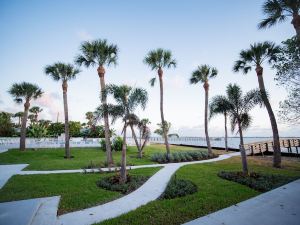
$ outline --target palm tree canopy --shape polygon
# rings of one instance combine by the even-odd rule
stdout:
[[[209,119],[210,119],[218,114],[222,114],[227,113],[230,109],[230,104],[225,96],[218,95],[218,96],[213,97],[209,105],[209,114],[210,112]]]
[[[76,75],[80,73],[80,70],[76,68],[71,64],[66,64],[61,62],[57,62],[52,65],[49,65],[45,67],[45,74],[50,76],[56,81],[62,80],[63,81],[68,81],[76,78]]]
[[[300,6],[300,0],[266,0],[262,7],[263,11],[263,13],[267,16],[258,24],[258,28],[261,29],[271,27],[277,24],[277,23],[284,22],[287,18],[287,17],[299,14]]]
[[[265,62],[266,62],[270,64],[277,61],[277,56],[276,56],[280,51],[280,47],[275,44],[275,43],[267,41],[264,42],[251,44],[249,49],[246,50],[242,50],[239,55],[239,60],[236,61],[233,68],[233,71],[236,72],[242,71],[245,75],[246,74],[252,69],[252,67],[260,66]]]
[[[43,92],[37,85],[26,82],[21,82],[23,83],[14,83],[8,92],[13,96],[15,102],[17,103],[21,103],[24,101],[29,101],[32,99],[36,99],[42,96]]]
[[[111,44],[110,45],[106,39],[99,39],[97,40],[91,41],[87,41],[82,43],[80,48],[81,54],[76,57],[75,61],[79,66],[83,65],[87,67],[96,65],[98,66],[102,66],[106,65],[108,66],[117,64],[118,54],[119,51],[117,45]]]
[[[25,112],[18,112],[14,114],[14,117],[23,117],[24,113]]]
[[[152,70],[155,70],[161,68],[169,68],[173,67],[175,68],[177,64],[176,60],[172,58],[172,54],[170,50],[165,50],[161,48],[158,48],[158,49],[150,51],[147,55],[144,60],[144,63],[149,66]]]
[[[193,70],[192,75],[190,79],[190,83],[193,84],[197,84],[199,82],[203,83],[208,81],[208,80],[217,76],[218,72],[216,68],[215,67],[211,67],[208,65],[200,65],[202,66],[198,66],[198,67],[194,72]]]
[[[30,108],[29,111],[30,112],[35,114],[39,113],[43,111],[43,109],[37,106],[34,106]]]
[[[107,110],[107,112],[112,118],[112,122],[121,117],[126,120],[133,116],[135,109],[139,106],[144,110],[148,101],[148,95],[146,90],[141,88],[135,88],[125,85],[118,86],[116,85],[107,85],[104,91],[105,94],[111,94],[116,102],[116,104],[107,104],[106,108],[102,105],[97,108],[95,114],[97,119],[103,118],[105,110]]]
[[[256,89],[249,91],[244,95],[241,89],[238,85],[234,84],[229,84],[227,87],[226,92],[227,96],[226,97],[230,108],[229,113],[231,120],[231,127],[233,132],[234,130],[239,121],[241,123],[241,127],[242,129],[246,129],[250,126],[252,119],[250,115],[249,116],[249,111],[255,107],[257,105],[263,106],[263,102],[262,98],[261,93],[258,89]]]

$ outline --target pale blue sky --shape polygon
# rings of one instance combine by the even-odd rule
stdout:
[[[146,88],[149,92],[150,101],[146,110],[138,112],[139,116],[151,118],[153,129],[160,122],[159,105],[159,87],[150,88],[148,80],[157,74],[141,62],[149,50],[159,47],[170,49],[179,63],[177,68],[165,71],[165,118],[173,124],[173,130],[181,135],[204,136],[203,128],[204,112],[204,92],[202,86],[190,86],[188,80],[193,69],[202,64],[209,64],[218,68],[219,76],[210,82],[210,96],[224,93],[227,84],[231,82],[239,83],[245,91],[258,87],[256,73],[250,72],[247,76],[232,73],[233,62],[237,59],[239,51],[248,47],[253,42],[269,40],[279,43],[295,34],[289,21],[268,30],[257,30],[257,24],[263,16],[261,12],[262,0],[226,0],[221,1],[195,0],[182,1],[178,0],[124,1],[92,1],[26,0],[0,0],[0,75],[2,79],[0,86],[0,110],[14,112],[23,110],[23,106],[14,104],[7,92],[12,83],[26,81],[39,84],[45,92],[44,97],[31,105],[38,105],[44,108],[41,118],[55,120],[58,110],[62,121],[62,91],[60,85],[44,75],[43,68],[47,65],[57,61],[72,62],[79,51],[80,42],[103,37],[118,45],[120,50],[118,67],[107,68],[106,83],[128,84]],[[82,67],[82,73],[69,84],[69,111],[71,119],[84,121],[85,112],[94,110],[99,102],[99,80],[95,68],[87,69]],[[254,121],[246,136],[271,136],[271,130],[266,110],[258,108],[252,111]],[[274,111],[278,110],[278,103],[286,97],[286,90],[275,85],[274,72],[266,64],[264,77],[266,86],[271,95],[271,101]],[[218,117],[210,122],[210,136],[223,136],[223,117]],[[279,124],[280,136],[299,136],[300,128]],[[121,124],[117,123],[114,128],[119,129]]]

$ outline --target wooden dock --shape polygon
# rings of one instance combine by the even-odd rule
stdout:
[[[270,153],[273,153],[273,141],[268,140],[266,141],[262,141],[253,143],[249,143],[244,145],[245,150],[252,155],[260,154],[262,155]],[[280,144],[281,148],[285,148],[287,151],[286,153],[290,154],[294,154],[299,155],[298,147],[299,149],[300,147],[300,139],[280,139]],[[294,148],[296,152],[291,151],[293,150]]]

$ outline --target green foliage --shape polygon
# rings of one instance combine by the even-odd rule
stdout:
[[[66,64],[61,62],[57,62],[52,65],[49,65],[45,67],[45,74],[50,76],[54,79],[53,80],[57,81],[61,80],[62,82],[71,80],[76,78],[76,77],[80,72],[80,70],[76,68],[71,64]]]
[[[81,123],[77,121],[69,121],[69,133],[70,137],[80,137],[81,135],[80,131],[81,127]]]
[[[101,126],[93,126],[90,128],[85,129],[85,131],[81,133],[81,136],[89,138],[103,138],[105,137],[105,133],[104,126],[100,125]]]
[[[295,37],[282,42],[281,52],[277,54],[278,61],[274,65],[274,67],[277,71],[275,79],[278,85],[281,85],[285,87],[288,93],[288,97],[282,102],[280,102],[280,109],[279,114],[280,118],[283,122],[294,123],[300,123],[300,100],[299,102],[300,96],[300,47],[299,40]]]
[[[122,151],[123,142],[123,138],[119,136],[118,136],[113,139],[111,147],[112,147],[112,150],[117,151]]]
[[[39,138],[46,137],[47,135],[47,129],[44,125],[40,124],[37,123],[37,124],[34,123],[32,124],[27,128],[28,130],[28,137]]]
[[[296,178],[286,176],[269,174],[264,174],[253,172],[246,174],[242,172],[234,172],[222,171],[218,173],[219,177],[245,185],[251,188],[262,192],[269,191],[273,189],[283,185],[290,182]]]
[[[195,161],[209,159],[208,153],[203,151],[183,151],[179,152],[172,152],[169,161],[166,153],[156,153],[152,155],[151,160],[155,162],[162,163],[176,162],[180,162]]]
[[[11,94],[14,99],[15,102],[20,104],[21,103],[28,100],[29,101],[32,99],[36,99],[42,96],[43,92],[37,85],[26,82],[21,82],[23,83],[14,83],[11,87],[8,92]]]
[[[49,136],[56,137],[62,134],[63,132],[64,134],[64,124],[59,122],[55,123],[51,123],[48,127],[47,129]]]
[[[172,199],[180,197],[184,197],[184,196],[193,194],[197,192],[198,190],[198,188],[196,184],[189,180],[182,179],[178,179],[177,180],[176,175],[172,177],[166,188],[166,189],[160,198],[163,199]]]
[[[150,51],[147,55],[144,60],[144,63],[149,66],[152,70],[161,68],[165,68],[176,67],[177,63],[175,59],[172,58],[172,54],[171,51],[158,48],[158,49]]]
[[[11,114],[6,112],[0,112],[0,137],[10,137],[14,135],[15,133],[13,126],[13,124],[11,120]]]
[[[216,68],[215,67],[211,67],[208,65],[200,65],[202,66],[198,66],[198,68],[193,72],[191,77],[190,79],[190,83],[192,84],[196,84],[200,82],[203,83],[207,82],[209,79],[214,78],[217,76],[218,72]]]
[[[123,194],[127,194],[135,190],[145,183],[149,178],[148,176],[127,176],[127,180],[126,183],[122,184],[120,182],[120,176],[121,175],[117,174],[116,175],[108,177],[106,177],[102,179],[97,182],[97,186],[99,187],[107,190],[120,192]]]

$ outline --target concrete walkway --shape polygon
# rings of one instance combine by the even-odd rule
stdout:
[[[16,164],[12,165],[0,165],[0,189],[2,188],[12,175],[19,174],[22,170],[23,169],[29,165],[27,164]]]
[[[255,224],[264,225],[300,225],[300,178],[298,180],[253,198],[216,212],[192,221],[184,224],[185,225],[251,225]]]

